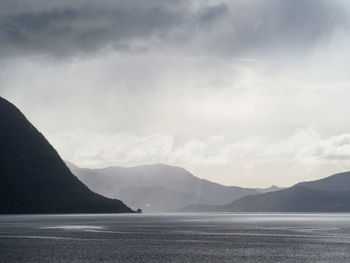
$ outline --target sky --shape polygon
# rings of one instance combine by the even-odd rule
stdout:
[[[346,0],[236,0],[229,1],[203,0],[156,1],[69,0],[2,0],[0,14],[0,95],[14,103],[47,138],[64,159],[83,167],[132,166],[144,164],[161,163],[184,167],[197,176],[227,185],[235,185],[247,187],[290,186],[300,181],[317,179],[339,172],[350,170],[350,125],[347,114],[350,110],[350,3]]]

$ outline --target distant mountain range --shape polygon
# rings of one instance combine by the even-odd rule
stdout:
[[[268,189],[251,189],[232,186],[225,186],[202,179],[196,177],[183,168],[161,164],[147,165],[128,168],[120,167],[111,167],[100,169],[96,169],[80,168],[72,163],[66,162],[72,172],[77,175],[79,179],[96,192],[112,198],[118,198],[124,200],[126,204],[133,208],[140,208],[144,211],[166,211],[192,204],[200,204],[223,205],[248,195],[257,194],[261,192],[280,190],[275,186]]]
[[[312,181],[299,183],[289,188],[273,192],[247,196],[223,206],[203,205],[198,206],[198,205],[187,206],[177,210],[178,211],[225,212],[350,212],[350,172],[346,172],[333,175],[323,179]]]
[[[76,178],[71,172],[59,156],[55,150],[44,137],[25,117],[15,106],[4,99],[0,97],[0,214],[56,213],[107,213],[134,212],[121,201],[107,198],[93,192]]]

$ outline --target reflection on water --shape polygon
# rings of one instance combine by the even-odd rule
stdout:
[[[56,229],[77,230],[86,230],[97,229],[101,229],[105,227],[101,226],[97,226],[81,225],[58,225],[56,226],[44,226],[40,228],[45,229]]]
[[[34,215],[0,216],[0,262],[294,262],[350,262],[350,214],[199,214],[174,214],[92,215]]]

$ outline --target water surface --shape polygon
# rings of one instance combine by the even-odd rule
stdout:
[[[0,216],[0,262],[114,262],[270,262],[350,262],[350,214],[185,214],[176,213],[172,214],[92,215],[30,215]]]

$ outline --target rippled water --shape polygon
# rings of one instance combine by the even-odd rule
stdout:
[[[290,262],[350,262],[350,214],[147,214],[136,214],[134,215],[70,215],[0,216],[0,262],[138,262]]]

